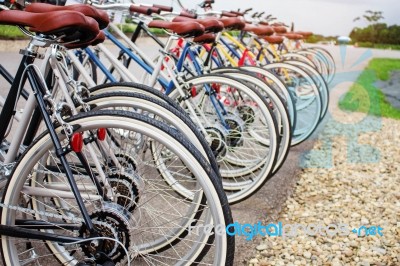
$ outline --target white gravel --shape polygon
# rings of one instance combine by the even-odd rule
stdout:
[[[303,161],[304,168],[299,178],[298,184],[294,193],[288,200],[278,220],[284,224],[291,224],[298,223],[306,225],[314,223],[323,225],[345,223],[349,225],[350,230],[362,226],[379,226],[383,228],[383,236],[359,236],[351,232],[348,236],[307,236],[302,233],[293,238],[271,237],[266,236],[256,249],[254,258],[248,261],[248,265],[394,265],[400,265],[400,121],[389,119],[366,117],[362,114],[348,113],[346,124],[338,123],[331,119],[320,134],[314,149]]]

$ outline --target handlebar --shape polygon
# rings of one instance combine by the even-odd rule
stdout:
[[[160,9],[162,11],[171,12],[173,11],[173,7],[161,5],[155,4],[153,4],[153,7]]]
[[[249,8],[245,10],[244,11],[243,13],[245,14],[253,10],[253,8]]]
[[[131,5],[129,8],[129,11],[133,13],[139,13],[147,15],[149,15],[153,13],[153,11],[152,7],[138,6]],[[156,11],[155,13],[157,13]]]
[[[236,11],[230,11],[230,13],[235,14],[238,16],[243,16],[246,15],[242,12]]]
[[[237,17],[238,15],[238,14],[231,12],[226,11],[222,11],[221,14],[221,16],[232,17]]]
[[[131,4],[127,3],[115,4],[105,4],[101,5],[93,3],[92,6],[93,6],[98,9],[105,10],[112,10],[129,11],[134,13],[138,13],[148,15],[150,15],[154,13],[159,14],[161,11],[161,9],[156,7],[150,6]]]
[[[118,10],[125,11],[129,10],[132,4],[127,3],[125,4],[100,4],[102,5],[98,4],[92,3],[92,7],[93,6],[98,9],[105,10]]]
[[[185,11],[183,11],[178,15],[181,16],[195,19],[197,18],[197,14],[192,13]]]

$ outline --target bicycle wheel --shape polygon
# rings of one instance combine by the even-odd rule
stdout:
[[[121,110],[139,112],[159,121],[166,123],[182,133],[189,139],[209,162],[216,174],[219,174],[218,164],[216,163],[215,156],[204,137],[183,110],[178,106],[176,104],[170,105],[152,97],[150,97],[142,93],[122,91],[115,90],[113,86],[112,92],[100,93],[85,100],[85,103],[91,106],[92,110]],[[131,87],[127,87],[128,90]]]
[[[237,71],[245,70],[255,74],[263,80],[277,92],[279,96],[283,99],[289,114],[290,121],[292,129],[292,134],[296,124],[296,119],[297,115],[293,96],[289,92],[287,88],[283,79],[273,72],[257,66],[244,66],[237,69]],[[236,69],[234,68],[230,68],[231,70]]]
[[[303,49],[296,52],[296,53],[301,54],[305,56],[309,59],[317,66],[316,70],[322,75],[326,83],[330,80],[332,74],[330,69],[329,63],[326,59],[326,58],[316,51],[312,50]]]
[[[219,73],[233,77],[237,78],[246,83],[246,85],[251,86],[262,94],[267,100],[269,102],[276,119],[278,128],[280,142],[279,147],[279,151],[277,161],[274,167],[272,174],[276,173],[282,165],[286,158],[288,154],[290,146],[292,135],[292,130],[290,122],[289,114],[287,108],[285,104],[285,100],[271,87],[263,80],[253,73],[248,71],[242,70],[240,72],[234,71],[227,69],[224,68],[220,69],[214,69],[212,73]]]
[[[314,81],[318,88],[321,98],[322,106],[321,115],[320,119],[322,120],[324,116],[325,116],[328,109],[329,103],[329,89],[327,84],[325,80],[318,71],[317,71],[312,67],[302,62],[294,60],[289,60],[284,62],[298,67],[299,67],[303,70],[309,74],[309,75]]]
[[[328,83],[330,83],[333,79],[336,73],[336,66],[335,61],[332,55],[325,49],[321,47],[316,47],[310,47],[305,50],[316,52],[320,57],[324,58],[327,63],[328,68],[329,72],[329,76],[327,80]]]
[[[178,111],[183,112],[183,110],[175,101],[164,94],[160,91],[151,87],[139,83],[129,82],[119,82],[121,83],[104,84],[100,85],[90,88],[90,95],[93,96],[104,93],[117,92],[130,92],[143,94],[156,99],[162,102],[164,102],[178,110]]]
[[[98,248],[103,247],[104,254],[120,265],[126,265],[127,257],[121,247],[111,239],[118,239],[127,250],[135,265],[156,264],[178,265],[192,263],[208,263],[216,265],[233,264],[234,239],[226,234],[216,234],[211,236],[204,231],[197,234],[188,234],[190,226],[203,224],[212,228],[220,224],[224,229],[232,220],[228,204],[220,182],[205,160],[183,136],[160,122],[132,113],[113,111],[101,111],[80,114],[66,121],[77,131],[96,137],[94,133],[100,128],[105,129],[107,133],[103,141],[98,138],[93,146],[98,149],[94,156],[89,156],[86,144],[82,152],[96,176],[105,175],[104,186],[112,196],[108,201],[96,192],[96,188],[73,152],[66,156],[96,232],[92,234],[88,232],[64,174],[65,170],[61,167],[48,134],[42,134],[24,154],[14,168],[3,198],[1,224],[35,232],[58,237],[44,241],[3,236],[1,242],[3,259],[6,265],[24,265],[28,263],[42,265],[49,265],[53,263],[72,264],[93,261]],[[147,148],[150,141],[158,143],[159,151],[173,153],[181,160],[169,163],[170,173],[175,169],[177,182],[184,183],[186,188],[192,187],[192,200],[184,199],[179,195],[160,178]],[[62,243],[64,238],[91,240],[83,243]],[[61,127],[57,127],[56,133],[64,145],[66,140]],[[94,241],[93,236],[108,237],[101,242]],[[101,162],[100,169],[91,166],[96,162]],[[111,158],[118,155],[118,164]],[[103,154],[107,150],[113,150],[111,154]],[[44,242],[50,250],[45,249]]]
[[[189,86],[187,91],[182,88],[175,89],[169,96],[178,101],[183,108],[187,110],[191,118],[204,133],[210,142],[212,150],[218,152],[217,161],[223,181],[223,187],[227,194],[230,203],[236,203],[252,195],[269,176],[274,168],[279,150],[279,140],[276,121],[268,106],[266,99],[256,90],[231,77],[213,74],[187,79],[183,86]]]
[[[319,63],[317,62],[312,61],[312,60],[304,55],[297,52],[292,52],[290,53],[282,54],[282,59],[281,61],[291,60],[295,60],[300,61],[309,65],[319,72],[319,74],[321,70],[319,67]]]
[[[307,139],[315,130],[320,120],[322,113],[322,99],[317,85],[307,72],[296,66],[285,63],[273,63],[268,65],[263,66],[264,69],[272,71],[283,78],[287,87],[293,98],[296,109],[296,124],[294,129],[292,143],[291,141],[292,146],[296,145]]]

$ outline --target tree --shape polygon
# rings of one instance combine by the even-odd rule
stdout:
[[[379,33],[383,28],[379,26],[379,25],[383,25],[378,23],[380,20],[384,19],[382,11],[378,11],[366,10],[363,16],[362,16],[369,24],[369,26],[357,34],[360,40],[365,41],[367,40],[374,43],[378,43],[379,41]],[[353,21],[353,22],[357,21],[361,19],[361,17],[356,17]],[[354,32],[352,32],[352,35],[354,35]],[[386,24],[385,26],[384,28],[386,28]]]
[[[370,25],[364,28],[357,28],[359,27],[354,28],[350,34],[351,39],[356,42],[366,42],[378,44],[392,44],[396,45],[400,44],[400,25],[395,25],[389,26],[384,23],[375,23],[377,24]]]
[[[364,15],[362,17],[367,20],[370,24],[374,24],[383,19],[384,19],[383,14],[382,16],[383,12],[381,11],[376,11],[366,10]],[[357,21],[361,19],[361,17],[356,17],[353,21],[353,22]]]

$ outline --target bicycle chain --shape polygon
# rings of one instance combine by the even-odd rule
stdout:
[[[9,209],[23,212],[27,214],[38,215],[45,216],[51,218],[55,218],[72,221],[72,222],[77,223],[84,223],[84,220],[81,218],[76,218],[70,217],[66,215],[62,215],[41,211],[25,208],[20,206],[16,206],[2,203],[0,203],[0,207],[3,208],[7,208]]]

